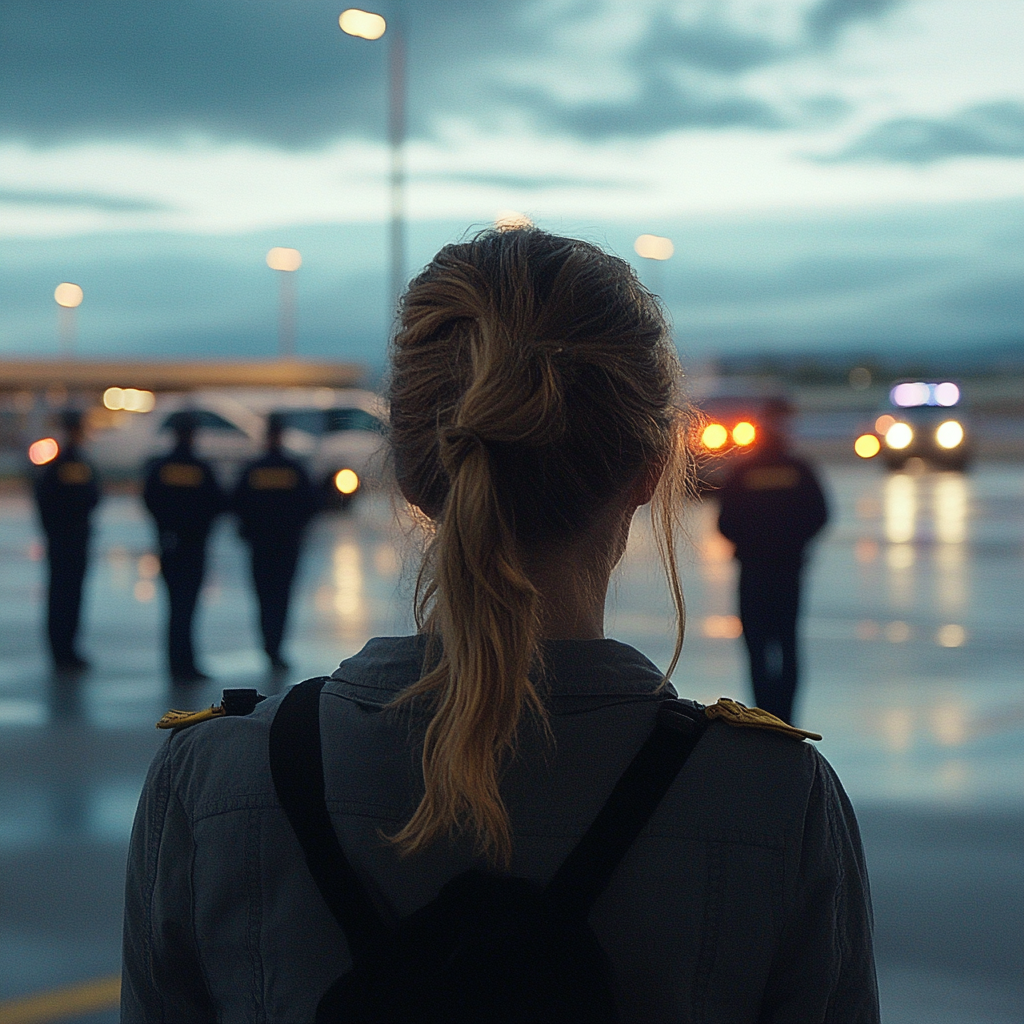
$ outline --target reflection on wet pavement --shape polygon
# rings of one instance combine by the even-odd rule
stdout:
[[[828,472],[834,522],[811,556],[803,626],[803,687],[797,703],[799,722],[824,734],[820,747],[837,768],[860,811],[874,874],[881,974],[892,1021],[954,1020],[952,1006],[985,1004],[977,1021],[1023,1020],[1021,974],[1000,966],[1009,954],[1023,954],[1018,912],[1024,892],[1019,852],[1024,816],[1024,635],[1024,471],[1015,467],[983,466],[972,474],[884,475],[871,465]],[[349,517],[326,518],[315,524],[301,568],[287,654],[293,668],[286,677],[268,676],[259,647],[244,548],[228,521],[216,529],[199,619],[198,648],[215,684],[173,693],[164,681],[161,652],[163,597],[148,525],[131,497],[110,497],[101,508],[88,587],[82,648],[95,667],[75,683],[50,678],[42,648],[43,551],[27,499],[8,492],[0,503],[0,997],[111,974],[117,967],[123,856],[137,796],[151,754],[162,740],[152,725],[167,706],[200,707],[217,700],[222,686],[255,685],[267,692],[310,675],[327,673],[371,636],[408,631],[417,537],[384,500],[368,500]],[[715,530],[713,501],[691,509],[682,560],[688,615],[687,639],[674,681],[682,695],[709,702],[723,694],[749,701],[731,547]],[[673,628],[653,542],[641,515],[609,597],[608,634],[634,644],[661,665],[671,658]],[[934,936],[945,929],[994,952],[967,969]],[[901,895],[926,881],[959,895],[943,909],[924,902],[910,906]],[[932,1000],[934,975],[946,977],[948,999]],[[967,827],[977,842],[957,846]]]

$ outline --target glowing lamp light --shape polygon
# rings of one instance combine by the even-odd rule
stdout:
[[[755,440],[756,434],[756,429],[753,424],[747,421],[742,421],[734,427],[732,434],[733,439],[738,446],[748,446]]]
[[[903,408],[917,407],[928,404],[931,392],[927,384],[919,382],[897,384],[890,392],[890,399],[894,405]]]
[[[674,245],[669,238],[648,234],[642,234],[635,240],[634,247],[636,253],[643,258],[662,261],[670,259],[674,253]]]
[[[950,407],[956,405],[960,398],[960,389],[955,383],[949,382],[943,382],[934,386],[933,391],[935,403],[939,406],[946,407]]]
[[[857,455],[865,460],[873,457],[878,454],[881,448],[881,444],[878,438],[875,434],[864,434],[857,438],[854,444],[854,450]]]
[[[728,439],[728,432],[723,425],[716,423],[712,423],[705,427],[702,433],[701,440],[702,444],[707,448],[711,450],[716,450],[722,448],[726,443]]]
[[[83,289],[78,285],[73,283],[65,282],[59,284],[54,291],[54,298],[57,304],[65,308],[74,308],[80,305],[84,297]]]
[[[267,266],[274,270],[290,272],[296,271],[302,265],[302,257],[298,250],[285,247],[274,247],[269,250],[266,257]]]
[[[914,436],[912,428],[908,424],[900,422],[895,422],[888,430],[885,436],[886,444],[891,448],[899,450],[904,449],[909,446]]]
[[[883,414],[876,419],[874,426],[877,434],[884,436],[892,425],[896,422],[896,418],[888,414]]]
[[[346,468],[337,472],[334,477],[334,486],[342,495],[352,495],[358,490],[360,483],[358,475],[352,470]]]
[[[941,447],[948,450],[955,448],[962,443],[964,436],[964,431],[961,424],[955,420],[948,420],[939,425],[935,433],[935,439],[937,444]]]
[[[39,466],[44,465],[50,462],[56,457],[59,452],[59,446],[56,440],[52,438],[45,438],[36,441],[31,444],[28,449],[28,458],[35,465]]]
[[[155,395],[149,391],[130,388],[124,389],[112,386],[104,391],[102,400],[105,407],[112,411],[122,411],[144,413],[152,411],[155,406]]]
[[[368,40],[377,40],[386,32],[386,20],[380,15],[359,9],[347,9],[339,16],[339,26],[343,32],[351,36]]]
[[[533,226],[533,221],[525,215],[516,211],[507,209],[499,211],[494,220],[494,226],[496,230],[501,231],[521,230]]]

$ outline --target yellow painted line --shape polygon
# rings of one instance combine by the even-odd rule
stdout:
[[[117,1007],[120,1001],[121,978],[118,974],[50,991],[0,1002],[0,1024],[47,1024],[51,1022],[61,1021]]]

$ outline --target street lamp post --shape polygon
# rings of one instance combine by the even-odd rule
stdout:
[[[347,9],[339,16],[339,26],[347,35],[374,41],[387,33],[389,41],[388,63],[389,75],[388,98],[388,137],[390,152],[389,190],[390,194],[390,228],[389,232],[390,252],[389,299],[392,316],[405,283],[405,174],[404,161],[406,74],[405,40],[395,19],[389,26],[383,17],[377,14],[357,9]]]
[[[293,274],[301,265],[303,259],[297,249],[284,247],[274,247],[268,251],[266,258],[267,266],[278,272],[280,281],[279,298],[279,358],[288,359],[295,357],[295,291]]]
[[[75,309],[81,304],[84,297],[83,289],[79,285],[68,282],[58,284],[54,292],[54,298],[59,308],[59,324],[58,328],[60,349],[61,355],[66,358],[73,357],[76,329]]]

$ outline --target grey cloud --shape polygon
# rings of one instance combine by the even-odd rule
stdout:
[[[905,0],[822,0],[810,9],[805,18],[805,26],[810,40],[820,45],[830,43],[849,25],[856,22],[879,19],[902,4]]]
[[[69,208],[85,208],[108,212],[158,212],[170,209],[166,204],[150,201],[111,196],[97,193],[48,191],[42,190],[21,190],[0,188],[0,203],[19,205],[60,207]]]
[[[937,118],[907,117],[894,119],[875,126],[841,153],[831,157],[819,158],[826,162],[872,160],[922,164],[960,156],[991,156],[1014,157],[1024,156],[1024,103],[1017,101],[1002,101],[973,106],[946,119]]]
[[[411,176],[418,182],[435,182],[477,184],[491,187],[529,191],[551,188],[573,188],[586,187],[607,188],[637,186],[640,182],[614,178],[597,179],[564,175],[542,175],[508,174],[481,172],[451,172],[421,173],[417,172]]]
[[[174,3],[126,3],[122,0],[37,0],[5,4],[0,41],[0,135],[44,146],[77,139],[197,135],[236,140],[255,140],[292,148],[318,147],[342,136],[384,137],[386,44],[351,39],[339,32],[337,0],[178,0]],[[849,22],[881,16],[903,0],[821,0],[807,12],[802,40],[789,44],[739,28],[715,12],[687,26],[670,17],[675,5],[668,0],[653,18],[644,39],[623,59],[638,81],[637,100],[579,106],[561,104],[541,90],[510,90],[498,78],[499,69],[520,57],[535,59],[551,36],[552,25],[534,0],[382,0],[372,6],[390,18],[399,13],[409,41],[409,131],[428,135],[439,116],[450,114],[494,122],[514,107],[546,124],[590,138],[619,134],[638,135],[677,128],[730,126],[779,127],[788,119],[736,88],[735,79],[742,73],[830,43]],[[592,13],[591,5],[557,8],[565,26]]]

